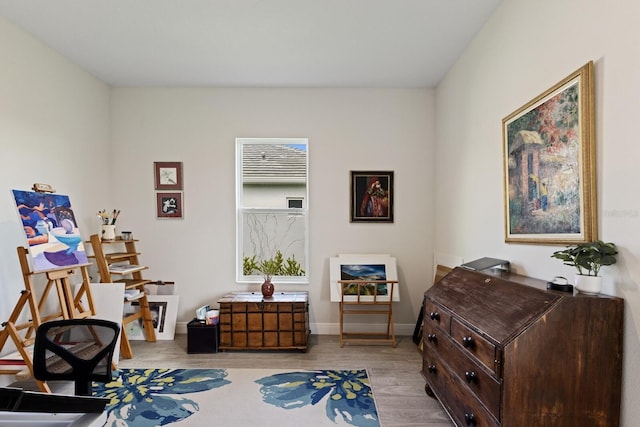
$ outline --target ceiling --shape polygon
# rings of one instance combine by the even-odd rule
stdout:
[[[113,86],[228,87],[435,87],[502,0],[0,0],[0,14],[103,81]]]

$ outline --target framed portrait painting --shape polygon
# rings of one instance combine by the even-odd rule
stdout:
[[[182,192],[158,192],[156,195],[156,208],[157,212],[156,214],[157,218],[175,218],[179,219],[183,218],[183,203]]]
[[[503,151],[505,218],[505,241],[509,243],[568,244],[591,241],[597,238],[594,123],[593,62],[585,65],[519,109],[503,119]]]
[[[394,195],[393,191],[394,171],[351,171],[351,222],[393,222],[393,201]]]
[[[155,180],[155,190],[183,190],[183,179],[182,162],[154,162]]]

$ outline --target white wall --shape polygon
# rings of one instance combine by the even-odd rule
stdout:
[[[637,287],[640,280],[640,200],[636,187],[638,179],[636,171],[640,149],[635,139],[640,93],[640,80],[637,75],[640,64],[637,46],[637,19],[640,14],[640,4],[634,0],[599,1],[595,0],[506,0],[437,88],[437,208],[436,251],[469,259],[487,256],[509,259],[518,273],[545,279],[558,275],[573,277],[575,272],[549,256],[558,246],[541,246],[504,243],[504,218],[501,121],[506,116],[589,61],[594,60],[596,95],[596,125],[599,237],[618,244],[621,254],[617,265],[603,268],[605,292],[625,298],[625,340],[622,425],[633,426],[640,415],[640,408],[634,402],[640,401],[640,380],[635,374],[640,366],[639,354],[640,298]]]
[[[109,202],[111,187],[109,180],[111,168],[109,141],[109,88],[0,17],[0,105],[0,296],[0,322],[7,321],[24,285],[16,250],[17,246],[25,246],[26,242],[10,189],[29,190],[35,182],[52,184],[60,193],[69,195],[81,230],[93,225],[97,207]],[[9,339],[2,353],[14,348]],[[25,309],[21,322],[30,319],[29,312]],[[41,286],[43,280],[40,274],[34,281]],[[9,377],[4,375],[0,380],[1,385]]]
[[[0,286],[3,290],[3,297],[0,301],[0,320],[5,321],[24,287],[15,247],[27,245],[10,190],[14,189],[29,190],[35,182],[50,183],[61,193],[69,195],[81,228],[93,226],[97,207],[109,201],[111,186],[109,180],[111,167],[109,143],[109,90],[107,86],[72,64],[0,17],[0,53],[2,60],[0,71],[0,180],[0,243]]]
[[[133,231],[144,262],[150,266],[149,277],[176,282],[181,297],[178,319],[183,322],[190,320],[196,308],[204,304],[215,304],[227,291],[258,290],[258,285],[236,285],[234,276],[235,230],[235,137],[309,137],[310,175],[310,285],[276,285],[276,290],[309,290],[312,333],[337,333],[338,306],[329,302],[329,258],[340,253],[389,253],[397,257],[402,300],[395,308],[397,329],[406,333],[413,332],[423,293],[431,278],[434,173],[433,169],[434,93],[428,90],[302,89],[210,89],[117,88],[112,91],[113,147],[120,172],[112,179],[116,207],[122,210],[118,228]],[[395,222],[391,224],[349,223],[349,190],[350,170],[395,170]],[[153,161],[182,161],[184,168],[184,220],[156,220],[154,206]]]

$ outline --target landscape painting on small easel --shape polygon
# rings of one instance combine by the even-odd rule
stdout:
[[[340,266],[341,272],[340,280],[386,280],[386,270],[384,264],[345,264]],[[345,295],[356,295],[360,292],[360,295],[387,295],[387,283],[369,283],[359,286],[354,283],[343,286],[343,291]]]
[[[68,195],[17,190],[12,191],[19,217],[21,221],[33,263],[33,271],[38,272],[74,266],[89,263],[82,241],[81,237]]]
[[[397,282],[397,272],[396,259],[387,254],[339,254],[339,256],[330,258],[330,296],[332,302],[351,301],[373,301],[374,297],[379,301],[389,300],[400,301],[400,294],[398,286],[394,286],[391,282]],[[359,284],[346,282],[352,281],[368,282],[370,279],[371,283]],[[384,284],[378,282],[390,281]]]

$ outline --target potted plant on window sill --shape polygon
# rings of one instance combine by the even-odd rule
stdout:
[[[594,295],[599,293],[602,289],[602,278],[599,274],[601,266],[608,266],[616,263],[616,256],[618,252],[614,243],[606,243],[600,240],[596,241],[580,243],[568,247],[564,249],[553,253],[551,257],[559,259],[566,265],[572,266],[576,268],[578,273],[575,277],[575,288],[582,293]]]
[[[277,261],[273,259],[265,259],[258,262],[256,266],[256,270],[257,270],[263,275],[264,281],[261,287],[261,291],[264,297],[269,298],[273,296],[274,290],[274,286],[271,280],[272,276],[276,275],[279,270],[279,265]]]
[[[260,273],[264,279],[261,289],[264,297],[271,297],[273,293],[273,285],[270,279],[274,276],[304,276],[305,272],[300,263],[296,260],[294,255],[285,259],[281,251],[277,250],[275,255],[271,258],[258,260],[256,255],[249,257],[244,255],[243,262],[243,275],[251,275],[256,271]]]

